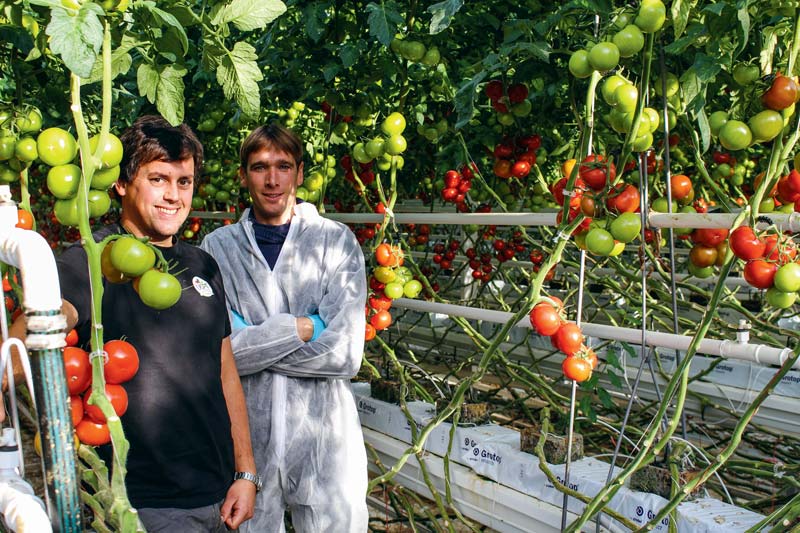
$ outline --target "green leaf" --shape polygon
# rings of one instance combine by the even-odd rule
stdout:
[[[550,56],[552,49],[550,45],[543,41],[538,41],[536,42],[523,42],[515,43],[513,47],[510,47],[509,53],[522,52],[527,53],[535,59],[545,62],[549,62]]]
[[[0,25],[0,41],[10,44],[25,55],[29,54],[34,48],[34,42],[29,32],[22,27],[3,24],[5,25]]]
[[[217,80],[222,87],[226,98],[233,98],[241,108],[243,114],[251,118],[258,118],[260,111],[260,96],[258,82],[263,79],[263,75],[256,62],[257,56],[254,46],[242,41],[235,43],[234,48],[222,57],[216,70]]]
[[[374,37],[385,46],[389,46],[397,31],[398,26],[404,22],[403,18],[394,8],[394,2],[383,2],[380,6],[371,1],[365,8],[369,13],[368,22],[370,35]]]
[[[460,10],[463,5],[463,0],[446,0],[429,6],[427,11],[432,14],[429,32],[431,34],[437,34],[446,29],[450,26],[453,16]]]
[[[665,53],[673,55],[680,55],[688,48],[695,45],[695,44],[699,38],[704,36],[708,33],[705,25],[698,23],[691,23],[688,28],[685,35],[669,44],[664,47]]]
[[[64,8],[52,8],[51,13],[51,19],[46,30],[46,34],[51,37],[50,46],[52,52],[60,56],[69,70],[80,77],[88,77],[91,73],[94,63],[101,48],[103,37],[103,27],[99,17],[104,15],[102,7],[93,3],[85,3],[75,15],[70,15]]]
[[[189,48],[187,35],[184,28],[176,17],[170,13],[157,7],[155,2],[149,0],[137,2],[137,6],[141,6],[147,9],[157,26],[169,26],[173,28],[177,31],[177,35],[182,48],[185,54]]]
[[[115,79],[121,74],[127,73],[132,64],[132,57],[129,53],[139,42],[136,37],[127,32],[122,38],[120,45],[111,52],[111,80]],[[99,55],[94,65],[90,76],[86,79],[80,81],[85,85],[101,81],[103,76],[103,64],[102,55]]]
[[[606,363],[612,367],[617,369],[622,370],[621,364],[615,352],[610,349],[606,351],[605,357]],[[625,343],[623,343],[623,349],[627,349],[631,355],[635,355],[631,347]]]
[[[622,382],[619,376],[614,372],[610,369],[606,370],[606,374],[610,382],[615,389],[622,389]]]
[[[751,24],[750,23],[750,17],[746,5],[740,5],[737,11],[737,18],[740,23],[740,36],[741,42],[739,47],[740,51],[744,49],[747,45],[749,32]]]
[[[593,408],[591,396],[587,395],[581,397],[580,402],[579,400],[580,409],[589,420],[594,424],[597,420],[597,413]]]
[[[351,43],[346,43],[340,47],[339,55],[345,68],[349,68],[355,64],[358,60],[360,56],[360,52],[357,46]]]
[[[182,27],[189,27],[198,24],[200,21],[198,17],[188,6],[180,5],[175,5],[173,6],[165,7],[165,10],[175,17]]]
[[[673,34],[675,39],[678,39],[684,32],[687,26],[692,9],[696,6],[697,0],[674,0],[670,9],[670,13],[673,23]]]
[[[183,121],[184,113],[184,77],[188,71],[183,65],[175,64],[160,66],[142,63],[137,70],[137,78],[140,94],[147,97],[148,101],[155,104],[160,114],[173,125],[179,124]]]
[[[56,8],[63,9],[63,5],[60,0],[29,0],[29,4],[52,8]]]
[[[215,12],[211,21],[215,26],[231,23],[241,31],[250,31],[263,28],[286,11],[286,6],[281,0],[233,0]]]
[[[700,132],[701,146],[701,153],[705,153],[709,149],[711,140],[710,125],[704,108],[701,108],[697,114],[696,112],[697,121]]]
[[[459,129],[466,125],[472,118],[474,111],[474,99],[477,86],[483,79],[486,75],[485,71],[481,71],[476,76],[462,84],[459,88],[454,98],[454,103],[458,119],[455,125],[455,129]]]
[[[318,42],[325,33],[326,16],[325,7],[319,3],[309,3],[303,10],[303,14],[302,19],[305,19],[305,27],[306,33],[313,42]]]
[[[605,408],[610,409],[614,407],[614,403],[612,398],[610,394],[604,389],[598,387],[597,394],[599,399]]]
[[[203,46],[201,62],[203,69],[208,72],[215,72],[222,58],[227,54],[227,50],[219,45],[216,39],[203,37]]]
[[[324,78],[327,83],[334,79],[337,74],[341,71],[341,66],[335,63],[331,63],[322,68]]]

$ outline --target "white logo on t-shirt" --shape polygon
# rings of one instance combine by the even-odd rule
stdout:
[[[207,281],[199,277],[195,276],[192,280],[193,285],[196,291],[202,296],[206,297],[210,297],[214,294],[213,290]]]

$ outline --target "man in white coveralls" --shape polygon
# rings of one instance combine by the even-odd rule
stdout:
[[[263,483],[252,520],[242,525],[241,532],[284,532],[283,518],[286,507],[290,510],[293,525],[298,532],[365,532],[369,521],[366,503],[367,467],[362,432],[349,379],[357,373],[362,361],[365,324],[366,279],[364,258],[356,238],[345,225],[321,217],[313,205],[296,199],[297,188],[303,181],[302,143],[296,134],[279,124],[261,126],[251,133],[241,146],[239,176],[250,195],[252,205],[236,224],[221,227],[207,236],[201,246],[219,262],[232,319],[232,345],[248,406],[255,459]]]

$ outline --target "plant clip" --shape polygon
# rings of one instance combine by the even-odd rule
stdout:
[[[108,353],[104,350],[100,349],[102,350],[92,351],[89,355],[90,362],[93,362],[95,358],[97,358],[102,357],[103,359],[104,364],[107,363],[108,359]]]

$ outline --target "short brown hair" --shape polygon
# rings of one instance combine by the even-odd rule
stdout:
[[[204,153],[202,145],[196,135],[188,125],[184,124],[173,126],[162,117],[157,115],[146,115],[139,118],[128,128],[124,131],[120,138],[123,146],[123,158],[120,164],[120,181],[127,183],[131,181],[141,166],[154,161],[174,162],[192,158],[194,162],[194,177],[197,178],[201,172]]]
[[[277,150],[287,153],[292,156],[298,166],[302,162],[303,154],[302,142],[299,136],[292,130],[278,123],[272,123],[272,124],[260,126],[251,132],[242,144],[240,151],[240,162],[241,168],[246,169],[249,158],[251,154],[262,149],[271,147]]]

